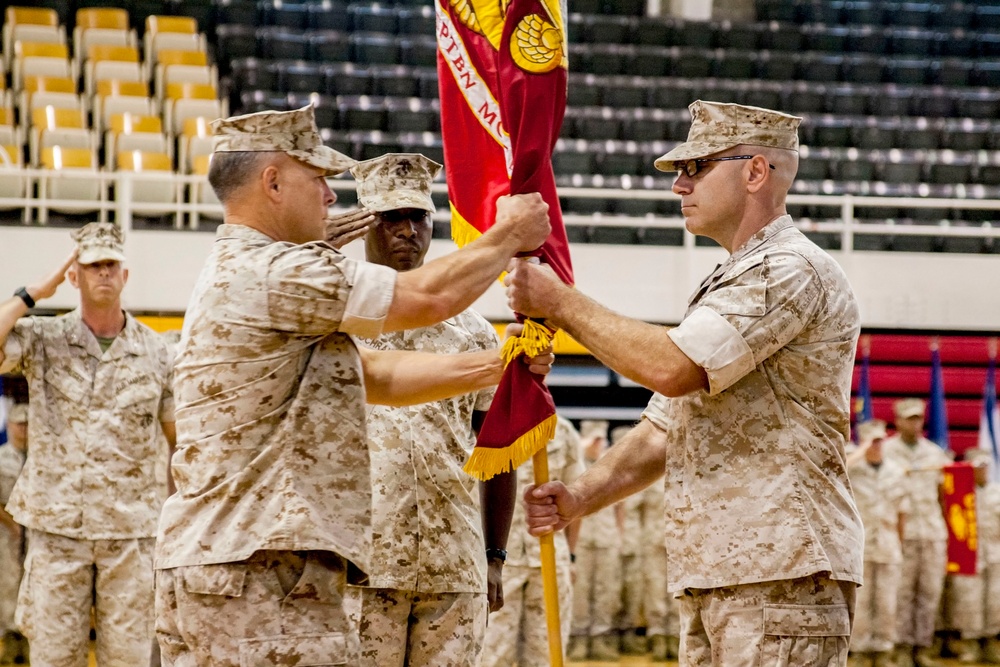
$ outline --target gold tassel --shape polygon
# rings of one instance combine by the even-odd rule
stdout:
[[[475,447],[463,469],[468,474],[484,482],[498,474],[513,470],[532,458],[536,452],[545,447],[555,434],[557,419],[556,415],[552,415],[523,435],[510,445],[502,448]]]
[[[545,326],[531,319],[526,319],[523,324],[524,328],[521,336],[508,338],[505,342],[501,351],[501,356],[506,365],[523,353],[529,357],[537,356],[551,345],[554,333]]]

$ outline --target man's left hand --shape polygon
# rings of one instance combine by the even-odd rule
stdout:
[[[550,373],[555,359],[553,351],[553,347],[550,345],[537,356],[524,358],[523,362],[528,364],[530,372],[544,376]],[[507,326],[505,332],[505,339],[518,336],[523,332],[523,325],[519,323],[512,323]]]
[[[342,248],[351,242],[366,235],[371,225],[375,223],[376,217],[371,211],[363,208],[344,213],[328,216],[326,220],[326,242],[338,249]]]
[[[492,613],[500,610],[504,604],[502,578],[502,573],[504,562],[498,558],[493,558],[488,560],[487,586],[488,590],[488,600],[489,612]]]

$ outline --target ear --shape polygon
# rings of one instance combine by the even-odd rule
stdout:
[[[71,285],[75,288],[79,289],[79,283],[78,276],[77,263],[74,262],[70,267],[67,272],[67,277]]]
[[[279,169],[274,165],[270,165],[262,171],[260,178],[266,194],[269,198],[274,199],[280,198],[281,194],[281,181]]]
[[[127,284],[129,276],[129,272],[128,268],[122,268],[122,279],[123,285]]]
[[[751,193],[755,193],[759,191],[769,179],[771,170],[767,160],[763,155],[758,155],[749,161],[747,168],[747,190]]]

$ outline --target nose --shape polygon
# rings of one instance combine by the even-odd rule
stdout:
[[[328,207],[333,205],[336,202],[337,198],[336,194],[331,190],[328,183],[324,179],[323,184],[323,193],[325,205]]]
[[[690,193],[692,190],[693,180],[683,172],[678,172],[678,176],[676,177],[671,190],[676,194],[681,195]]]
[[[418,233],[414,222],[410,220],[404,220],[398,224],[396,233],[398,237],[412,238]]]

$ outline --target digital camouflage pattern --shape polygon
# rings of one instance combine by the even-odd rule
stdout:
[[[500,611],[491,613],[486,633],[483,667],[508,667],[516,663],[521,667],[545,667],[550,665],[544,602],[539,540],[528,533],[523,503],[518,502],[515,507],[507,547],[507,560],[503,570],[503,585],[504,605]],[[579,435],[570,422],[561,416],[557,418],[555,437],[547,445],[550,479],[572,484],[584,471]],[[573,590],[568,542],[563,531],[555,534],[556,574],[559,596],[560,618],[563,646],[567,644],[571,627]],[[517,469],[519,498],[527,486],[534,484],[533,464],[530,460]]]
[[[95,649],[97,664],[110,667],[133,667],[149,664],[153,641],[153,538],[104,540],[76,539],[29,529],[24,578],[18,599],[17,624],[30,643],[32,664],[56,667],[87,667],[90,643],[91,609],[95,610],[94,619],[97,639]]]
[[[686,591],[679,599],[681,611],[681,665],[724,665],[728,667],[758,667],[764,665],[814,665],[833,666],[846,664],[855,588],[854,583],[833,581],[823,575],[769,582]]]
[[[915,446],[905,444],[899,435],[894,435],[883,442],[882,448],[884,460],[901,468],[905,472],[903,482],[910,507],[910,513],[904,527],[904,540],[932,540],[947,541],[948,534],[938,493],[939,487],[943,480],[942,467],[951,464],[951,460],[943,450],[931,441],[921,437]]]
[[[896,642],[898,593],[901,573],[900,563],[889,564],[871,561],[866,559],[864,563],[864,585],[858,588],[854,622],[851,637],[851,650],[857,652],[887,652],[892,650]]]
[[[361,643],[360,667],[377,667],[415,665],[440,665],[446,667],[477,667],[483,648],[483,640],[487,618],[487,599],[485,593],[429,593],[368,587],[360,589],[361,599],[360,633]]]
[[[610,506],[581,519],[580,535],[577,541],[571,634],[575,636],[597,636],[607,634],[616,628],[615,620],[621,609],[621,591],[620,534],[616,521],[614,506]]]
[[[642,614],[643,569],[641,556],[642,522],[642,511],[640,494],[633,494],[620,503],[623,514],[623,525],[620,555],[620,566],[622,587],[621,592],[621,607],[617,627],[621,630],[632,630],[641,626]]]
[[[793,150],[798,150],[797,130],[802,118],[771,110],[757,107],[697,100],[688,106],[693,118],[687,140],[656,160],[654,164],[657,169],[663,171],[676,171],[678,162],[705,157],[741,145],[748,145]]]
[[[640,552],[643,578],[640,589],[642,608],[646,623],[646,635],[650,637],[657,635],[679,637],[679,623],[677,601],[668,591],[667,568],[667,552],[663,537],[665,533],[664,487],[661,479],[633,497],[638,499],[639,511],[642,522]]]
[[[213,136],[213,152],[284,152],[293,157],[312,166],[325,170],[328,176],[337,175],[349,169],[357,161],[324,145],[316,123],[313,104],[290,111],[264,111],[211,121]]]
[[[77,259],[80,264],[90,264],[104,260],[125,261],[123,232],[116,224],[92,222],[72,232],[71,236],[77,243],[79,253]]]
[[[27,317],[19,319],[6,342],[0,372],[22,373],[28,382],[30,399],[28,431],[31,453],[15,486],[7,509],[20,524],[32,529],[84,540],[114,540],[152,537],[155,532],[163,495],[156,479],[162,423],[174,421],[171,362],[161,337],[127,313],[125,326],[105,353],[83,321],[79,309],[59,317]]]
[[[902,560],[902,552],[899,534],[900,515],[906,515],[905,524],[910,522],[910,499],[907,493],[905,469],[893,462],[885,460],[877,467],[862,459],[852,464],[848,470],[856,502],[865,530],[864,561],[887,564],[899,564]]]
[[[359,655],[357,632],[346,611],[358,590],[345,585],[346,567],[343,558],[328,552],[261,551],[245,562],[176,568],[156,572],[157,634],[164,664],[176,667],[241,667],[357,665]]]
[[[928,646],[932,644],[946,577],[947,551],[947,540],[904,539],[902,544],[903,554],[898,590],[896,638],[898,643],[913,646]]]
[[[477,481],[461,469],[475,445],[472,412],[488,410],[496,388],[490,388],[436,402],[403,407],[369,406],[367,423],[372,475],[372,519],[373,547],[369,586],[427,593],[486,593],[486,561]],[[499,349],[499,339],[493,326],[475,311],[467,310],[453,318],[430,327],[384,334],[376,339],[361,342],[376,349],[417,351],[447,354]]]
[[[244,561],[258,550],[326,550],[341,555],[363,571],[369,568],[371,491],[361,360],[351,336],[378,336],[392,300],[396,273],[387,267],[350,260],[324,242],[297,244],[274,241],[262,233],[241,225],[222,225],[194,290],[176,360],[177,450],[171,466],[178,491],[164,503],[157,545],[157,569]]]
[[[850,388],[859,324],[858,305],[844,273],[834,260],[795,228],[789,216],[782,216],[763,228],[709,275],[692,297],[684,321],[667,333],[687,357],[706,370],[710,389],[671,399],[655,394],[643,416],[667,433],[670,443],[666,463],[666,539],[671,590],[708,589],[757,582],[788,580],[826,571],[835,580],[862,582],[863,527],[852,497],[845,461],[845,444],[848,438]]]
[[[416,208],[432,212],[437,211],[431,196],[431,184],[443,166],[420,154],[390,153],[380,157],[356,163],[350,170],[356,180],[359,204],[369,210],[379,212],[405,208]]]
[[[14,621],[18,592],[23,570],[23,533],[18,535],[9,530],[6,526],[0,525],[0,562],[4,563],[0,569],[0,636],[7,631],[16,629]],[[25,462],[25,454],[10,444],[0,446],[0,506],[6,505],[13,487]]]

